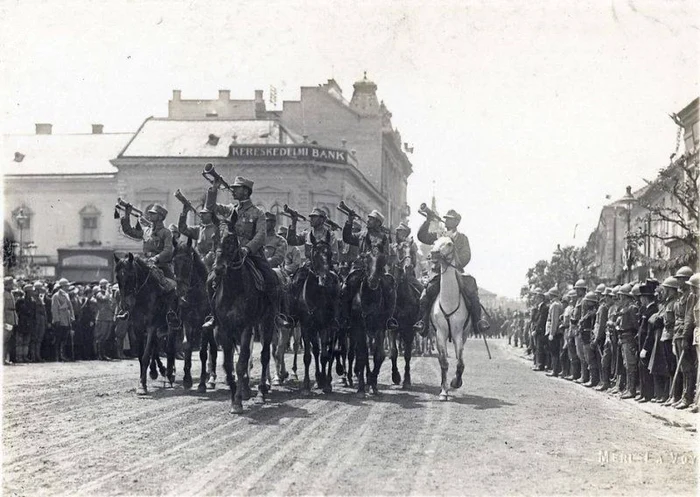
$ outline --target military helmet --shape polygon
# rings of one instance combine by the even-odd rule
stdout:
[[[265,212],[264,215],[266,221],[276,221],[276,217],[274,213],[267,211],[269,212]]]
[[[285,226],[282,225],[277,228],[277,235],[286,236],[288,232],[288,228]]]
[[[149,208],[147,212],[161,215],[164,219],[167,215],[168,211],[163,205],[156,203]]]
[[[666,278],[663,282],[661,286],[669,288],[679,289],[679,282],[676,277],[671,276]]]
[[[569,289],[566,295],[566,296],[571,299],[571,298],[575,298],[576,296],[577,295],[575,290],[573,289]]]
[[[613,296],[613,288],[611,287],[606,287],[603,293],[604,296]]]
[[[595,293],[599,294],[603,294],[603,293],[605,290],[605,284],[602,283],[598,285],[595,290]]]
[[[536,287],[533,291],[532,293],[536,295],[544,295],[544,294],[543,290],[539,287]]]
[[[631,290],[632,292],[632,285],[628,283],[623,285],[619,288],[618,293],[625,296],[632,297]]]
[[[560,296],[558,289],[556,286],[553,286],[552,288],[547,291],[547,293],[550,297],[554,297],[559,298]]]
[[[326,212],[321,209],[317,207],[313,209],[309,215],[309,217],[316,216],[327,218],[327,216]]]
[[[686,283],[688,285],[696,288],[700,288],[700,273],[694,273],[689,279]]]
[[[675,275],[676,278],[683,279],[689,279],[693,274],[693,270],[688,266],[684,266],[679,269]]]
[[[587,289],[587,287],[585,281],[582,279],[580,279],[576,281],[573,288],[576,289]]]
[[[596,293],[594,292],[589,292],[584,296],[583,300],[586,301],[597,303],[598,301],[598,297]]]
[[[178,227],[178,226],[173,223],[171,223],[168,227],[169,230],[174,234],[178,234],[180,233]]]

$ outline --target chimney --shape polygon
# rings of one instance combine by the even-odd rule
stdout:
[[[52,124],[48,123],[36,123],[35,126],[37,135],[51,135],[52,133]]]
[[[175,101],[179,101],[181,98],[181,90],[173,90],[173,95],[172,100]]]
[[[265,118],[266,108],[265,102],[263,96],[263,90],[254,90],[255,97],[254,101],[256,118]]]
[[[103,125],[101,124],[92,124],[92,134],[103,134]]]
[[[219,100],[224,101],[229,101],[230,99],[230,90],[219,90]]]

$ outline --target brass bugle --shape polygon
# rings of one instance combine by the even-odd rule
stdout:
[[[217,173],[213,164],[208,162],[204,167],[202,174],[203,177],[212,184],[218,179],[223,188],[232,192],[232,187]]]
[[[194,212],[195,216],[199,216],[199,214],[192,204],[191,203],[185,196],[181,191],[182,190],[178,189],[174,192],[174,195],[185,207],[193,212]]]
[[[116,202],[115,208],[120,209],[125,211],[130,206],[132,215],[134,215],[138,217],[143,215],[143,211],[137,208],[131,204],[125,201],[120,197],[118,197],[117,204]]]
[[[283,204],[283,214],[287,216],[287,217],[300,219],[307,222],[307,218],[295,210],[290,208],[287,204]]]
[[[442,218],[441,218],[433,211],[429,208],[428,207],[426,203],[421,203],[421,204],[418,210],[418,213],[428,219],[432,219],[437,221],[440,222],[444,222]]]
[[[364,222],[355,211],[348,206],[341,200],[337,207],[337,210],[349,216],[351,216],[356,218],[361,222],[365,223]]]

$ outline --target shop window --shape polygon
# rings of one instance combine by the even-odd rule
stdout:
[[[99,224],[100,213],[94,206],[90,205],[83,208],[80,212],[81,233],[80,244],[100,244]]]

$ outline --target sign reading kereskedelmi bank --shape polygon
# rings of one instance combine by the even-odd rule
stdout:
[[[348,156],[348,152],[344,150],[334,149],[308,145],[278,145],[230,145],[229,156],[233,158],[248,160],[306,160],[326,162],[341,164],[347,164]]]

